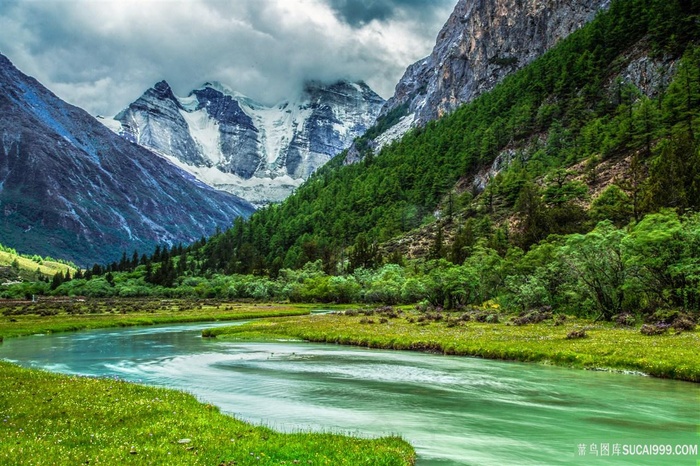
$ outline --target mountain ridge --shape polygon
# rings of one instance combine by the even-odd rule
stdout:
[[[331,84],[308,80],[299,96],[271,105],[261,104],[217,82],[208,82],[183,97],[176,96],[166,81],[161,81],[112,119],[100,119],[102,123],[124,137],[164,156],[210,186],[242,196],[259,206],[282,200],[322,165],[346,148],[374,122],[384,101],[363,82],[338,81]]]
[[[660,0],[614,1],[607,10],[531,64],[501,81],[497,87],[440,119],[416,129],[377,154],[370,153],[359,163],[345,165],[341,156],[326,165],[282,205],[256,213],[251,222],[236,222],[233,229],[211,240],[206,247],[205,270],[227,273],[276,273],[283,268],[299,268],[320,259],[327,274],[344,274],[358,266],[372,268],[382,261],[401,260],[390,257],[378,258],[378,246],[429,223],[437,233],[458,208],[469,210],[457,227],[454,238],[471,234],[471,246],[480,237],[501,254],[510,246],[527,249],[550,234],[569,234],[585,231],[600,214],[593,207],[615,195],[619,218],[675,205],[684,208],[695,203],[692,161],[681,158],[683,152],[694,145],[676,134],[679,123],[693,128],[693,110],[667,110],[698,97],[686,94],[697,91],[697,76],[689,75],[698,59],[693,47],[697,42],[697,5],[667,4]],[[578,198],[588,193],[566,168],[578,163],[586,169],[575,177],[594,177],[601,162],[621,154],[631,157],[629,180],[618,180],[612,191],[594,192],[595,198],[585,203]],[[491,216],[500,205],[518,220],[501,224]],[[445,244],[434,252],[421,250],[421,257],[445,257]],[[680,87],[673,76],[682,68],[689,85]],[[458,244],[452,246],[460,251],[454,263],[462,263],[466,248]],[[485,171],[488,179],[479,188],[472,182]],[[430,248],[448,239],[435,233]],[[649,73],[650,80],[639,79],[639,72]],[[686,54],[684,68],[675,65]],[[668,173],[675,173],[676,183],[668,179]],[[688,167],[680,173],[673,166]],[[243,249],[247,260],[239,260]],[[688,129],[685,134],[700,134]]]

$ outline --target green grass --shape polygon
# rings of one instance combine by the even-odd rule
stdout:
[[[152,300],[90,300],[75,302],[50,301],[37,303],[15,304],[0,303],[0,313],[5,316],[0,318],[0,338],[5,338],[48,333],[54,333],[101,328],[139,326],[175,323],[238,320],[305,315],[311,313],[312,307],[308,305],[288,305],[233,303],[199,303],[183,300],[164,301]]]
[[[264,322],[256,322],[234,328],[228,327],[209,330],[211,336],[230,339],[251,338],[269,335],[273,338],[287,337],[311,341],[400,350],[414,350],[431,351],[454,355],[476,356],[486,358],[546,363],[571,367],[637,371],[658,377],[700,382],[700,335],[698,331],[649,337],[640,334],[639,329],[616,328],[611,325],[569,319],[564,325],[556,326],[550,322],[533,325],[516,326],[505,323],[495,324],[451,321],[412,323],[407,318],[416,318],[419,314],[404,314],[400,317],[379,324],[379,317],[372,317],[373,323],[361,323],[364,317],[332,314],[300,317]],[[586,326],[588,338],[570,340],[566,338],[568,332]]]
[[[0,361],[0,464],[44,464],[75,465],[79,464],[256,465],[408,465],[414,462],[414,453],[409,444],[399,438],[361,439],[326,433],[306,433],[282,434],[263,427],[255,427],[220,413],[216,407],[198,402],[192,395],[170,390],[146,387],[115,380],[73,377],[20,368]]]
[[[37,270],[44,276],[52,276],[59,272],[64,273],[69,270],[72,276],[76,271],[76,269],[61,263],[49,261],[44,261],[40,264],[32,260],[19,255],[4,251],[0,251],[0,265],[5,266],[11,266],[15,260],[19,266],[20,275],[25,275],[30,277],[34,277]]]

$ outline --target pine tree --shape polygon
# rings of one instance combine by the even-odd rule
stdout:
[[[521,230],[519,237],[519,243],[523,249],[527,249],[532,245],[543,239],[548,235],[550,228],[549,221],[539,188],[533,182],[528,182],[522,188],[515,206],[515,209],[522,219]]]
[[[128,261],[126,252],[124,251],[122,254],[120,261],[118,265],[117,270],[122,272],[127,271],[129,267],[129,263]]]
[[[50,289],[53,290],[57,289],[63,282],[63,273],[60,271],[54,275],[50,285]]]
[[[444,236],[442,224],[438,224],[438,228],[428,252],[428,258],[432,260],[436,260],[444,258],[445,254]]]
[[[359,268],[375,268],[378,264],[378,248],[375,242],[370,243],[367,237],[364,233],[360,233],[357,237],[354,245],[349,255],[349,267],[351,272]]]
[[[152,262],[156,263],[161,261],[161,249],[160,245],[156,245],[156,247],[153,254],[151,258]]]

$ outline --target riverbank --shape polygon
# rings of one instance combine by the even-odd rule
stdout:
[[[294,338],[302,340],[386,349],[431,351],[447,354],[550,364],[568,367],[639,372],[657,377],[696,382],[700,382],[700,335],[698,331],[649,336],[641,334],[638,328],[617,328],[612,325],[570,318],[562,322],[551,321],[524,325],[514,325],[510,322],[497,322],[491,323],[459,320],[458,316],[427,320],[421,313],[390,311],[384,314],[360,315],[334,314],[296,317],[265,322],[256,322],[235,328],[225,327],[203,331],[205,336],[229,339],[263,339]],[[585,330],[586,338],[570,338],[571,333]]]
[[[106,464],[231,465],[327,465],[355,465],[400,466],[413,464],[415,455],[409,444],[399,438],[363,439],[325,433],[306,433],[282,434],[263,427],[253,426],[220,413],[216,407],[199,402],[192,396],[178,391],[142,386],[115,380],[73,377],[26,369],[0,361],[0,464]]]
[[[114,300],[110,299],[104,300],[93,299],[87,300],[64,299],[33,302],[0,302],[0,339],[39,334],[117,327],[143,326],[174,323],[221,321],[232,321],[261,318],[284,317],[306,315],[319,306],[303,305],[241,303],[229,303],[214,301],[125,299]]]
[[[147,387],[120,381],[67,376],[22,368],[0,360],[0,440],[0,464],[115,464],[228,465],[330,464],[394,466],[414,464],[415,452],[408,443],[398,438],[362,439],[325,433],[281,434],[266,428],[251,425],[222,414],[213,406],[201,403],[192,396],[178,391]],[[315,306],[204,302],[181,300],[66,300],[35,303],[0,303],[0,333],[4,338],[91,329],[175,323],[235,320],[305,315],[310,313]]]

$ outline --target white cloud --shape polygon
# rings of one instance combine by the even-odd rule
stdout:
[[[427,55],[455,0],[442,0],[431,2],[388,0],[370,2],[363,8],[364,0],[143,0],[139,1],[95,0],[3,0],[0,6],[0,50],[24,72],[33,76],[61,97],[93,113],[114,114],[159,80],[166,79],[180,95],[208,80],[218,80],[251,97],[269,103],[277,101],[299,90],[304,80],[362,79],[384,97],[389,97],[407,65]]]

